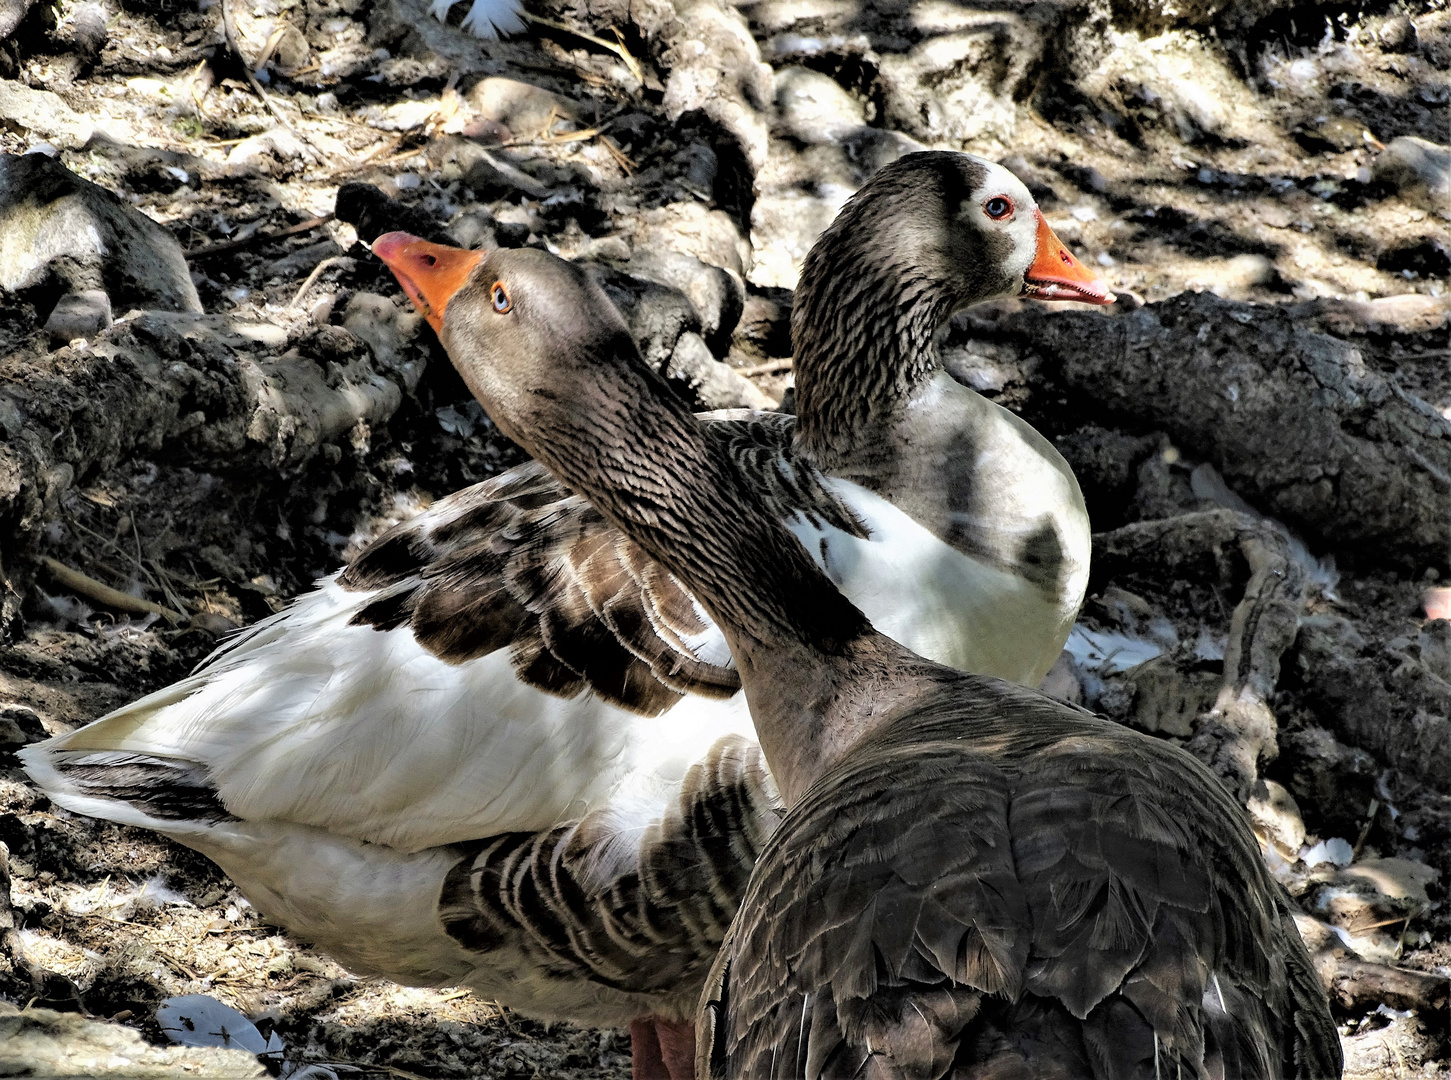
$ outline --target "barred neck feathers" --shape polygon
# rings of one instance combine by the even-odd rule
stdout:
[[[828,470],[877,449],[905,409],[913,393],[938,367],[935,332],[954,311],[985,299],[1020,294],[1036,252],[1036,207],[1025,187],[1005,169],[982,159],[953,152],[911,154],[882,169],[847,205],[809,253],[796,292],[792,323],[798,405],[797,441],[820,467]],[[1008,221],[991,221],[984,213],[983,204],[997,194],[1008,194],[1016,208]]]
[[[840,594],[781,523],[774,518],[660,377],[643,364],[618,314],[586,273],[544,252],[523,249],[489,254],[448,303],[441,336],[451,358],[497,424],[685,584],[721,627],[735,657],[763,749],[789,805],[858,738],[877,728],[913,690],[895,664],[932,666],[873,630],[863,614]]]

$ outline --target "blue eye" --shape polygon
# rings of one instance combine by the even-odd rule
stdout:
[[[500,314],[506,314],[512,309],[512,302],[503,283],[496,281],[492,287],[491,292],[494,310]]]
[[[1014,210],[1013,202],[1005,196],[996,196],[987,200],[984,205],[985,212],[992,220],[1003,220],[1010,216]]]

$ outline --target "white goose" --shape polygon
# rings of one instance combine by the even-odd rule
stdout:
[[[377,540],[345,571],[220,649],[191,677],[22,755],[33,779],[63,808],[164,833],[214,859],[264,913],[357,971],[415,984],[464,985],[527,1014],[633,1029],[638,1076],[689,1076],[694,1002],[780,808],[723,637],[690,594],[590,506],[531,463],[451,496]],[[952,381],[939,367],[933,336],[951,312],[984,299],[1022,294],[1105,303],[1112,297],[1054,236],[1024,186],[1004,168],[968,155],[924,152],[889,165],[855,196],[810,253],[794,302],[798,418],[736,412],[706,426],[831,578],[880,630],[912,649],[950,665],[1035,686],[1058,655],[1085,591],[1090,533],[1081,493],[1065,461],[1025,422]],[[374,245],[436,329],[447,297],[484,256],[390,235]]]

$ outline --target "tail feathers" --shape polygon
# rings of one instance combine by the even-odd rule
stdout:
[[[461,27],[482,39],[489,40],[521,32],[526,28],[521,15],[521,6],[517,0],[475,0]],[[433,0],[431,7],[432,14],[442,23],[450,10],[459,0]]]
[[[80,814],[179,835],[233,819],[222,804],[203,767],[191,762],[170,760],[124,751],[68,751],[43,744],[22,750],[20,756],[33,779],[56,804]]]

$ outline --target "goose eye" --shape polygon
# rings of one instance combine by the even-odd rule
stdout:
[[[1003,220],[1012,215],[1014,208],[1012,201],[1003,195],[989,198],[984,205],[985,212],[992,220]]]
[[[495,311],[500,314],[507,314],[512,309],[512,302],[502,282],[495,282],[491,290],[492,302]]]

